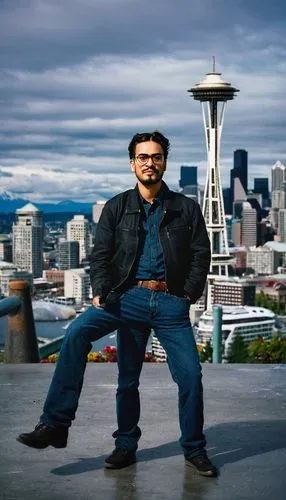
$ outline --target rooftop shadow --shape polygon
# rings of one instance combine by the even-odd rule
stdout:
[[[252,421],[240,421],[223,423],[210,427],[206,430],[206,434],[210,456],[218,468],[222,467],[226,464],[235,462],[252,456],[259,455],[275,450],[286,448],[286,420],[268,420],[260,421],[254,420]],[[77,461],[69,464],[52,469],[51,473],[58,475],[65,476],[75,475],[97,470],[104,467],[105,454],[97,457],[85,458],[78,457]],[[137,455],[138,462],[144,462],[172,457],[182,455],[182,451],[177,441],[174,441],[150,448],[138,450]],[[132,466],[136,469],[136,465]]]

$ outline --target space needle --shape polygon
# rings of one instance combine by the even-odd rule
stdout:
[[[210,241],[212,255],[208,283],[207,309],[210,309],[212,302],[212,284],[214,279],[219,276],[228,276],[228,267],[232,260],[229,251],[227,237],[224,206],[220,173],[220,158],[221,140],[225,108],[226,102],[233,99],[239,90],[221,78],[221,73],[215,72],[215,58],[213,58],[213,71],[206,74],[205,78],[190,89],[188,91],[194,99],[202,103],[203,118],[206,142],[208,162],[207,172],[202,209]]]

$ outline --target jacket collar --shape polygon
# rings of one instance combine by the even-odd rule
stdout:
[[[163,205],[164,203],[164,210],[177,210],[181,208],[180,200],[177,199],[175,192],[170,190],[164,181],[162,181],[162,185],[164,200]],[[134,189],[129,190],[128,195],[126,209],[127,212],[140,212],[140,196],[139,191],[137,183]]]

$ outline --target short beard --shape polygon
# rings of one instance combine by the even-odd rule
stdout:
[[[146,187],[150,186],[155,185],[160,182],[164,174],[165,170],[162,170],[154,169],[154,173],[158,174],[156,178],[152,178],[150,177],[146,179],[142,179],[138,177],[137,173],[135,171],[135,174],[140,183]]]

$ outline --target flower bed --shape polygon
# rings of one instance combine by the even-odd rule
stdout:
[[[87,357],[87,362],[101,363],[104,362],[112,363],[117,361],[117,350],[115,346],[106,346],[102,351],[94,352],[90,352]],[[56,363],[60,353],[56,353],[51,355],[46,358],[41,360],[41,363]],[[146,362],[159,362],[151,352],[146,352],[144,360]]]

